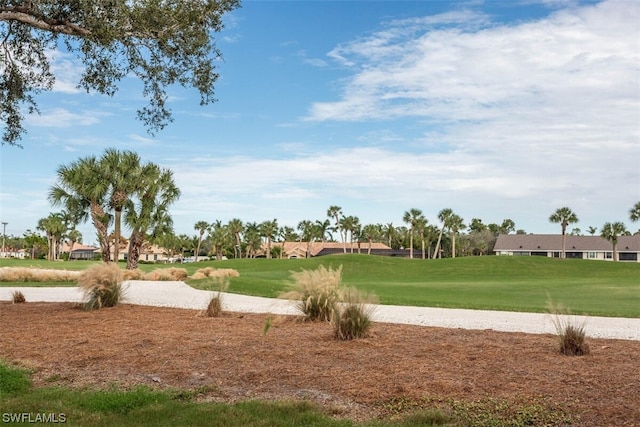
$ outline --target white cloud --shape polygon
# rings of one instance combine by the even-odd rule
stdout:
[[[29,125],[34,126],[60,128],[65,128],[75,126],[87,126],[95,124],[99,122],[101,117],[108,115],[107,113],[94,111],[87,111],[82,114],[74,113],[64,108],[55,108],[55,109],[43,111],[43,113],[39,115],[35,114],[28,115],[25,120]]]
[[[532,214],[532,210],[550,212],[569,203],[592,226],[611,219],[612,212],[620,212],[621,218],[638,197],[640,145],[640,88],[637,83],[640,69],[640,3],[620,0],[579,8],[564,8],[540,20],[507,25],[491,23],[486,16],[466,11],[388,22],[383,30],[335,48],[328,57],[353,70],[352,76],[343,82],[339,100],[314,103],[305,121],[354,121],[384,123],[386,130],[364,131],[358,141],[369,146],[325,150],[321,152],[297,151],[283,159],[242,157],[199,162],[197,167],[182,165],[174,167],[177,179],[185,183],[184,200],[194,201],[215,195],[219,215],[224,218],[227,206],[263,212],[278,203],[281,211],[299,200],[298,221],[312,205],[346,204],[365,221],[390,221],[389,209],[400,212],[414,206],[422,208],[432,217],[443,207],[452,207],[468,218],[495,211],[530,223],[518,225],[540,233],[547,225],[548,214]],[[413,119],[413,127],[424,126],[423,140],[408,140],[395,120]],[[504,218],[483,218],[488,221],[499,221]]]
[[[61,93],[72,94],[82,93],[85,91],[77,87],[82,75],[84,68],[81,62],[77,61],[71,54],[56,50],[47,52],[47,55],[50,62],[50,68],[55,77],[55,82],[52,91]]]

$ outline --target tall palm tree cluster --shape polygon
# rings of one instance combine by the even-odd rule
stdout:
[[[107,262],[118,260],[120,250],[126,240],[122,236],[122,227],[123,223],[130,232],[127,261],[127,268],[132,269],[137,268],[142,246],[145,241],[152,241],[164,235],[172,232],[172,221],[168,208],[180,196],[180,192],[174,182],[172,172],[151,162],[143,163],[138,155],[131,151],[121,151],[114,149],[107,149],[101,157],[91,156],[78,159],[70,164],[59,167],[57,171],[57,183],[50,189],[49,200],[55,206],[63,206],[73,219],[75,225],[90,220],[95,227],[103,261]],[[113,224],[113,234],[109,232]]]
[[[236,217],[225,224],[218,220],[211,223],[199,221],[194,224],[195,236],[182,235],[178,236],[166,235],[159,244],[173,253],[193,251],[195,260],[201,255],[211,254],[220,260],[222,257],[247,258],[263,255],[269,258],[285,256],[282,245],[273,245],[274,242],[294,242],[307,243],[306,252],[310,254],[310,245],[314,242],[340,242],[344,253],[364,252],[370,254],[373,243],[382,243],[394,249],[409,249],[410,257],[414,258],[414,249],[420,249],[422,259],[474,254],[481,255],[491,249],[497,235],[515,231],[515,223],[509,219],[504,220],[502,224],[483,224],[480,219],[474,218],[468,227],[463,223],[463,219],[450,209],[443,209],[438,216],[441,226],[431,225],[420,209],[411,209],[404,213],[403,220],[407,226],[394,226],[393,223],[362,224],[357,216],[345,215],[340,206],[330,206],[326,212],[326,218],[321,220],[303,220],[298,223],[296,229],[288,226],[279,226],[276,218],[259,223],[253,222],[244,223]],[[460,234],[468,228],[468,234]]]
[[[196,262],[199,256],[210,254],[218,259],[225,257],[250,258],[263,255],[268,258],[285,256],[283,245],[273,245],[274,242],[307,242],[307,255],[313,242],[335,242],[334,233],[338,236],[344,253],[365,250],[369,253],[374,242],[383,243],[393,249],[408,249],[412,259],[418,249],[422,259],[462,255],[483,255],[491,252],[499,234],[524,233],[524,230],[516,230],[514,220],[504,219],[501,224],[484,224],[480,218],[474,218],[465,226],[464,219],[448,208],[441,210],[437,216],[440,225],[430,224],[421,209],[413,208],[404,212],[402,219],[406,226],[396,226],[392,223],[362,224],[357,216],[345,215],[340,206],[333,205],[328,208],[324,220],[301,220],[295,229],[289,226],[279,226],[277,219],[245,223],[236,217],[225,224],[220,219],[213,222],[199,221],[194,224],[195,236],[174,235],[169,207],[181,194],[174,182],[172,172],[152,163],[143,163],[135,152],[107,149],[101,157],[89,156],[60,167],[57,172],[58,182],[50,189],[49,198],[54,206],[63,206],[64,210],[39,221],[37,230],[45,232],[49,259],[58,259],[62,251],[62,241],[68,242],[70,253],[74,244],[83,241],[75,226],[90,219],[96,230],[103,260],[107,262],[118,259],[120,251],[128,246],[127,268],[136,268],[144,244],[152,242],[166,249],[169,256],[193,252]],[[562,257],[565,258],[565,240],[568,226],[578,222],[577,216],[568,206],[556,210],[549,218],[551,222],[560,224],[563,241]],[[622,221],[602,225],[600,236],[612,242],[615,259],[617,238],[622,235],[630,234]],[[33,251],[41,244],[35,233],[28,231],[24,239]],[[629,212],[630,220],[640,221],[640,201]],[[129,240],[122,236],[123,223],[130,233]],[[593,236],[597,231],[597,227],[589,227],[588,232]],[[574,228],[570,234],[580,234],[579,228]]]

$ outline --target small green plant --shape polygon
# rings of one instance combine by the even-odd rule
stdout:
[[[578,356],[590,354],[590,349],[586,339],[586,320],[579,321],[571,317],[569,312],[561,307],[554,305],[550,299],[547,304],[555,328],[559,343],[559,352],[564,355],[573,356]]]
[[[86,270],[82,272],[78,279],[78,286],[84,291],[84,306],[85,310],[91,310],[115,306],[120,302],[123,297],[124,292],[122,286],[122,273],[118,265],[114,263],[108,264],[98,264],[90,267]]]
[[[328,269],[321,264],[316,270],[302,270],[298,272],[291,272],[291,276],[294,282],[295,290],[282,294],[282,298],[294,299],[299,301],[298,307],[305,316],[307,320],[318,321],[331,321],[337,303],[340,299],[339,288],[342,276],[342,266],[335,270],[330,267]]]
[[[266,336],[272,325],[273,316],[271,315],[269,315],[265,320],[265,322],[263,328],[263,336],[267,337]]]
[[[12,300],[14,304],[23,303],[27,302],[26,301],[26,299],[24,295],[21,291],[14,291],[12,294]]]
[[[349,340],[366,337],[372,325],[372,317],[374,308],[371,304],[377,302],[375,296],[361,292],[356,289],[347,289],[344,293],[344,303],[338,304],[333,312],[332,324],[334,332],[334,337],[339,340]]]
[[[31,387],[31,381],[28,373],[26,370],[10,366],[0,359],[0,396],[12,395],[27,392]]]

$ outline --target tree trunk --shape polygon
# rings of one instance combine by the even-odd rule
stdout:
[[[456,257],[456,253],[455,236],[456,232],[452,232],[451,234],[452,240],[452,258],[454,258]]]
[[[100,243],[102,261],[108,263],[110,262],[110,248],[108,236],[108,221],[105,220],[107,217],[104,211],[100,205],[95,205],[95,204],[91,206],[91,216],[93,224],[97,231],[99,243]]]
[[[411,228],[410,233],[410,259],[413,259],[413,228]]]
[[[115,212],[115,228],[114,232],[115,236],[114,251],[114,262],[118,263],[119,257],[119,251],[121,231],[121,218],[122,210],[116,209]]]
[[[137,269],[139,261],[140,256],[141,248],[144,242],[144,233],[137,232],[133,231],[130,238],[126,269],[131,270]]]
[[[439,234],[439,235],[434,253],[433,258],[441,258],[440,252],[440,248],[441,240],[444,230],[445,226],[443,224],[443,226]]]

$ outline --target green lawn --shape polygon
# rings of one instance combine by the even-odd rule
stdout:
[[[565,260],[537,257],[498,257],[492,256],[434,260],[416,260],[360,255],[336,255],[309,259],[278,260],[248,259],[194,263],[180,265],[140,265],[146,271],[166,267],[184,267],[191,275],[199,268],[209,266],[237,269],[241,277],[232,279],[229,292],[270,297],[276,297],[287,288],[291,271],[316,268],[320,264],[336,268],[343,265],[343,284],[375,293],[382,304],[390,304],[458,308],[490,309],[513,311],[546,312],[548,299],[569,309],[572,313],[605,316],[640,317],[640,263],[621,263],[587,260]],[[36,265],[41,267],[74,269],[85,268],[89,263],[79,261],[54,263],[10,260],[0,260],[0,266]],[[187,280],[190,285],[197,288],[211,288],[211,281]],[[12,283],[11,286],[24,286],[24,283]]]
[[[124,390],[113,387],[106,390],[87,389],[75,390],[55,385],[33,388],[28,371],[14,367],[0,359],[0,410],[3,424],[13,426],[28,424],[65,425],[90,427],[109,426],[183,426],[268,427],[272,426],[387,427],[479,425],[475,420],[483,420],[482,425],[490,426],[537,425],[557,425],[572,421],[559,404],[549,408],[538,404],[535,400],[528,404],[515,406],[505,401],[491,400],[484,403],[479,401],[474,403],[452,400],[446,413],[431,401],[410,400],[399,398],[389,402],[380,402],[387,415],[385,419],[360,422],[336,418],[338,412],[318,406],[310,401],[244,401],[231,404],[200,401],[202,397],[215,389],[173,390],[156,390],[146,387]]]

